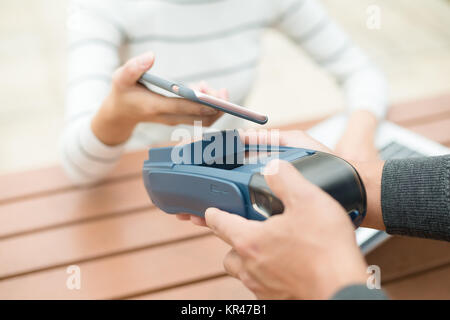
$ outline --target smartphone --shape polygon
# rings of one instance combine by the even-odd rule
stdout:
[[[145,73],[140,79],[139,82],[147,87],[150,84],[170,92],[176,95],[201,104],[247,120],[263,125],[268,122],[268,117],[264,115],[227,101],[211,96],[189,88],[180,84],[164,79],[149,73]]]

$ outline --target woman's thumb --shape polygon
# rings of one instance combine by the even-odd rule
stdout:
[[[115,72],[113,79],[114,83],[118,86],[123,87],[131,86],[135,85],[142,75],[152,67],[155,59],[153,52],[149,52],[133,58],[128,61],[121,67]]]

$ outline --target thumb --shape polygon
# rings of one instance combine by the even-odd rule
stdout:
[[[264,169],[263,173],[266,181],[269,187],[272,191],[283,203],[287,209],[291,208],[296,209],[300,206],[304,207],[319,202],[323,202],[328,196],[323,190],[306,179],[301,174],[293,165],[285,161],[276,159],[269,162]]]
[[[127,87],[134,86],[143,74],[150,69],[153,65],[155,58],[154,54],[150,52],[143,54],[129,60],[121,67],[114,73],[113,80],[114,84],[120,87]]]

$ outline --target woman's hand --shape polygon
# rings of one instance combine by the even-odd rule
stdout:
[[[130,137],[135,126],[140,122],[155,122],[169,125],[186,124],[191,124],[195,121],[202,121],[203,126],[210,126],[223,114],[217,110],[180,98],[169,98],[148,90],[138,83],[141,76],[153,66],[154,60],[154,53],[147,53],[130,60],[117,70],[114,74],[110,93],[93,119],[91,126],[94,133],[102,142],[108,145],[116,145],[124,142]],[[202,92],[227,100],[227,93],[225,89],[217,91],[210,89],[204,82],[195,87]]]
[[[233,247],[224,260],[224,265],[227,273],[241,280],[259,299],[328,299],[341,288],[352,284],[365,283],[368,276],[366,272],[367,266],[355,240],[352,223],[344,209],[329,195],[308,181],[290,164],[284,161],[274,160],[267,165],[265,172],[274,173],[265,175],[266,181],[270,188],[285,204],[284,214],[274,216],[263,222],[248,220],[242,217],[215,209],[208,209],[205,216],[207,225],[223,240]]]

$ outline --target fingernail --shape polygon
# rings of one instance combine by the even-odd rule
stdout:
[[[145,70],[149,68],[150,68],[151,65],[154,59],[154,53],[153,55],[152,51],[141,56],[137,59],[137,63],[139,67],[140,68]]]

